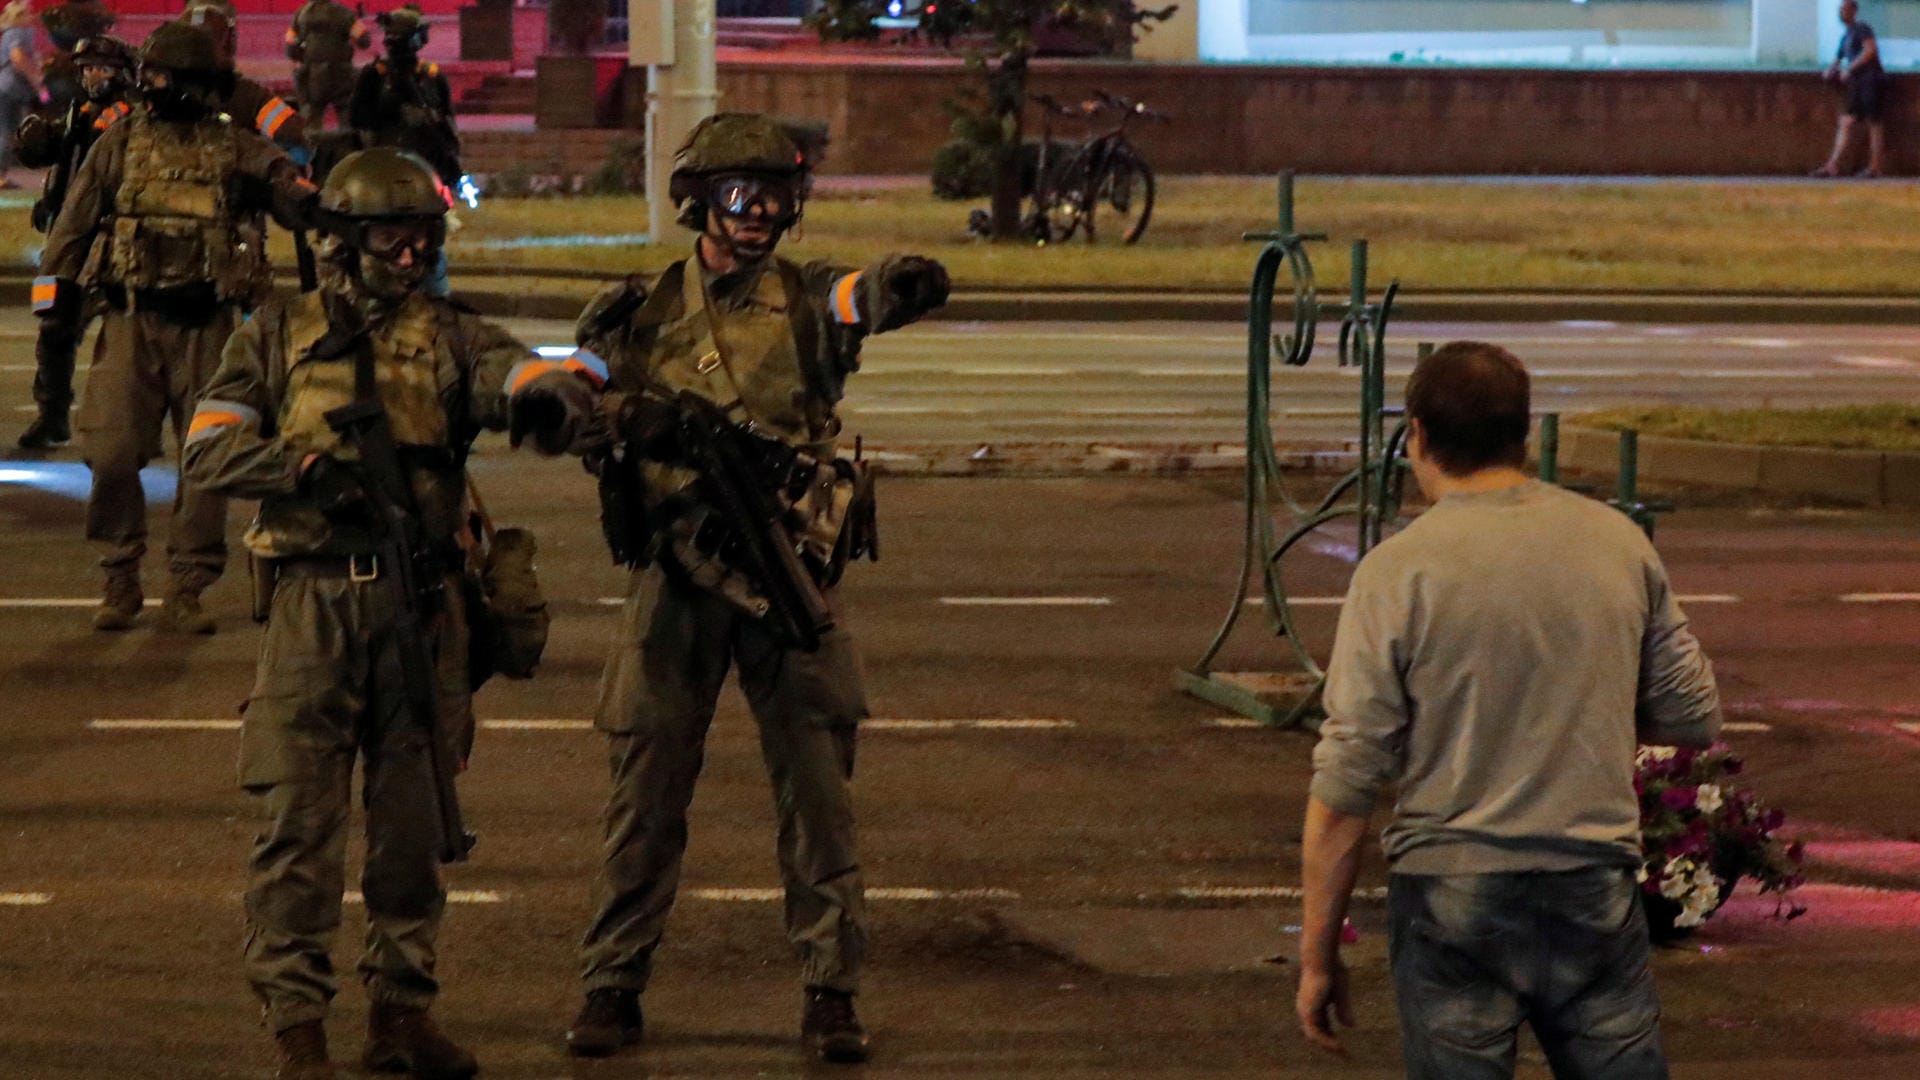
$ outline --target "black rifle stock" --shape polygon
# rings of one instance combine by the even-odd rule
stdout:
[[[396,612],[393,633],[400,653],[404,697],[409,718],[427,732],[440,830],[440,861],[447,863],[466,861],[477,839],[465,827],[455,784],[456,767],[440,726],[434,656],[424,619],[437,608],[444,591],[444,563],[424,537],[410,483],[393,438],[389,417],[373,385],[372,343],[363,329],[355,343],[356,401],[325,413],[329,426],[359,450],[360,462],[353,468],[366,493],[375,520],[377,580],[391,593]]]
[[[685,451],[701,475],[702,490],[738,540],[737,553],[748,576],[761,588],[770,605],[765,619],[777,639],[808,652],[818,649],[823,637],[834,625],[831,611],[783,523],[781,509],[766,490],[763,463],[757,466],[742,446],[743,433],[716,404],[690,391],[682,391],[676,399]]]

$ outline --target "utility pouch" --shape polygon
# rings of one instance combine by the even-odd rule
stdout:
[[[551,617],[536,571],[537,542],[530,531],[519,528],[495,528],[469,479],[468,490],[474,509],[470,519],[478,551],[470,551],[467,572],[462,576],[469,633],[469,683],[475,690],[497,673],[512,679],[530,679],[538,666],[548,639]]]
[[[615,564],[633,569],[646,567],[652,561],[654,530],[646,505],[645,491],[637,460],[623,449],[616,448],[593,456],[587,467],[596,474],[600,507],[600,519],[603,535]]]
[[[268,621],[277,581],[277,567],[273,560],[257,554],[249,555],[249,565],[251,584],[251,616],[254,623],[263,624]]]

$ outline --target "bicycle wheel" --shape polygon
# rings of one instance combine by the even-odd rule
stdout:
[[[1107,167],[1100,176],[1087,214],[1089,239],[1093,236],[1092,219],[1094,208],[1100,208],[1114,220],[1113,228],[1119,232],[1122,243],[1131,244],[1139,240],[1150,222],[1154,203],[1155,179],[1147,164],[1131,153],[1119,153],[1110,158]]]

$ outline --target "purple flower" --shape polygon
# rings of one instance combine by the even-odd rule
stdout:
[[[1691,786],[1669,788],[1661,794],[1661,801],[1667,808],[1678,811],[1693,807],[1696,801],[1697,789]]]

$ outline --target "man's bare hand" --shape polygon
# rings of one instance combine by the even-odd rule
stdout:
[[[1345,964],[1336,957],[1330,967],[1320,970],[1303,968],[1296,1000],[1296,1013],[1303,1034],[1309,1043],[1328,1052],[1345,1056],[1346,1049],[1334,1026],[1335,1018],[1342,1027],[1354,1027],[1347,971]]]

